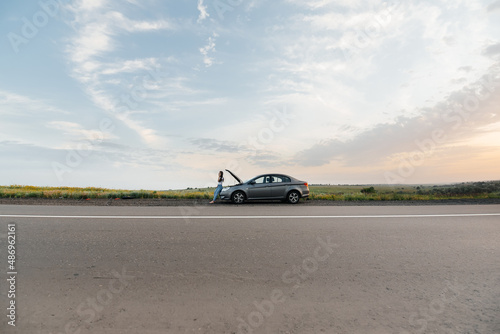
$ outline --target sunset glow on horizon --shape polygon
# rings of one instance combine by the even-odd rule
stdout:
[[[500,1],[410,1],[403,3],[376,1],[312,0],[171,1],[61,0],[28,1],[21,3],[4,2],[0,6],[1,52],[0,107],[0,185],[20,184],[46,186],[90,186],[126,189],[174,189],[215,186],[218,170],[230,169],[245,180],[267,171],[292,175],[313,184],[430,184],[500,179]]]

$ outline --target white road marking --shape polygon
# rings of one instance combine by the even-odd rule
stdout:
[[[272,216],[274,215],[266,216],[189,216],[113,216],[84,216],[40,215],[0,215],[0,218],[40,218],[63,219],[317,219],[362,218],[427,218],[432,217],[436,218],[457,217],[475,217],[496,216],[500,216],[500,213],[481,213],[477,214],[428,214],[388,215],[341,215],[311,216],[294,216],[290,215]]]

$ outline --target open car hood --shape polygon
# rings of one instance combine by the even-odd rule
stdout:
[[[243,183],[239,177],[238,177],[229,170],[227,168],[226,171],[230,173],[236,180],[239,184],[242,184]]]

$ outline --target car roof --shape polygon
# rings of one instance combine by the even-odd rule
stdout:
[[[297,179],[291,176],[285,174],[279,173],[265,173],[267,174],[262,174],[254,177],[251,179],[254,179],[265,176],[283,176],[287,177],[291,179],[297,180]]]

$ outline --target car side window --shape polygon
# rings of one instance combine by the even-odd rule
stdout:
[[[261,177],[260,177],[254,180],[256,184],[261,184],[265,183],[265,177],[263,176]]]
[[[291,182],[290,178],[289,178],[285,176],[273,176],[273,183],[278,183]]]
[[[272,176],[273,182],[274,183],[282,183],[283,181],[282,177],[278,176]]]

